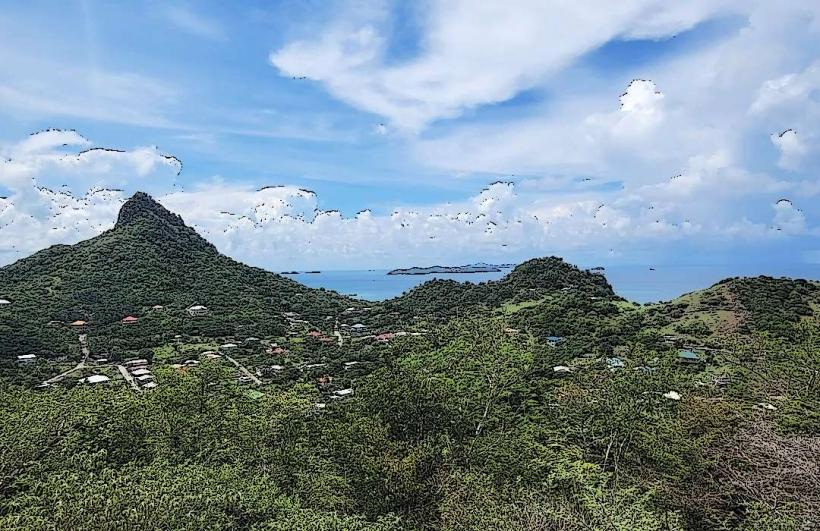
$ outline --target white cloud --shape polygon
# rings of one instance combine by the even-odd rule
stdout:
[[[322,208],[315,192],[294,186],[255,187],[216,180],[185,191],[169,192],[180,164],[150,148],[80,151],[90,142],[74,132],[48,131],[2,149],[15,157],[0,165],[0,185],[12,191],[0,204],[0,263],[8,262],[54,243],[74,243],[110,228],[123,201],[136,189],[152,188],[159,202],[180,215],[223,252],[248,263],[274,269],[317,267],[334,269],[439,262],[455,263],[478,259],[510,261],[534,255],[586,253],[616,256],[646,245],[657,247],[681,240],[694,241],[797,236],[813,232],[805,214],[787,202],[768,199],[774,193],[791,193],[799,188],[798,183],[784,183],[756,174],[737,173],[725,153],[691,160],[686,173],[666,183],[623,191],[596,188],[596,183],[578,182],[571,191],[534,179],[521,182],[497,182],[458,202],[414,206],[398,205],[381,215],[366,209],[351,217]],[[757,216],[759,203],[776,205],[773,219]],[[745,192],[744,211],[732,206],[738,199],[732,190]],[[68,187],[42,186],[72,177]],[[109,189],[113,184],[127,181],[127,191]]]
[[[795,234],[804,233],[806,226],[805,217],[802,211],[794,206],[790,200],[786,199],[779,199],[774,206],[775,214],[773,220],[773,224],[776,230],[783,231],[790,234]]]
[[[792,170],[798,169],[801,159],[807,154],[807,148],[798,135],[796,131],[792,129],[788,129],[777,135],[771,135],[771,141],[780,151],[780,157],[778,163],[779,166],[785,169]]]
[[[434,1],[424,4],[421,50],[417,57],[395,64],[387,58],[389,40],[386,10],[369,10],[366,17],[355,11],[332,26],[317,32],[321,37],[291,42],[270,55],[270,62],[285,76],[303,76],[323,83],[334,96],[356,107],[386,117],[397,129],[417,132],[434,120],[456,117],[473,107],[508,100],[521,91],[539,85],[583,55],[614,38],[660,38],[673,35],[717,14],[748,9],[745,2],[712,2],[700,0],[679,7],[660,0],[591,0],[575,2],[533,0],[476,2],[461,1]]]

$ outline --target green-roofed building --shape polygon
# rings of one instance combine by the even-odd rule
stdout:
[[[678,357],[680,362],[683,363],[694,364],[699,363],[702,361],[698,355],[694,351],[686,349],[678,350]]]

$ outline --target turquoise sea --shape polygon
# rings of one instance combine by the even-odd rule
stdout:
[[[646,265],[623,265],[606,267],[605,275],[618,294],[629,300],[643,303],[669,300],[686,293],[707,287],[727,277],[765,275],[820,280],[820,264],[786,264],[780,265],[768,264],[750,265],[706,265],[654,266],[654,272]],[[363,299],[376,301],[395,297],[424,282],[434,278],[453,279],[458,281],[478,283],[503,277],[510,270],[494,273],[440,274],[432,275],[387,275],[388,270],[352,270],[348,271],[323,271],[319,273],[303,273],[286,276],[311,287],[321,287]]]

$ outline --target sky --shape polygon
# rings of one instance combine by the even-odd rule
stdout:
[[[57,243],[75,243],[113,227],[120,204],[137,191],[147,191],[231,257],[269,269],[359,269],[476,262],[511,262],[553,254],[583,265],[642,264],[818,264],[820,257],[820,4],[814,0],[687,0],[574,0],[267,1],[223,2],[32,0],[1,3],[0,33],[0,266]]]

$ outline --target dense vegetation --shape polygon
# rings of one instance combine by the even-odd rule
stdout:
[[[282,312],[293,311],[315,318],[338,314],[340,310],[358,303],[334,293],[312,289],[275,274],[238,263],[218,253],[213,246],[147,195],[138,193],[123,206],[116,227],[99,236],[72,246],[57,245],[0,269],[1,296],[13,303],[1,309],[0,334],[3,352],[13,353],[62,354],[73,331],[67,330],[68,323],[77,320],[89,321],[98,335],[116,337],[121,341],[130,337],[134,348],[169,339],[181,333],[221,336],[238,334],[253,335],[279,335],[285,330]],[[123,331],[119,321],[127,315],[144,316],[151,321],[135,331]],[[210,308],[209,316],[191,319],[183,310],[196,303]],[[163,305],[164,312],[149,312],[153,305]]]
[[[678,368],[673,356],[636,347],[629,367],[614,372],[595,362],[577,365],[573,375],[558,377],[549,369],[567,354],[505,333],[499,320],[453,322],[434,340],[400,344],[383,366],[356,382],[356,397],[316,410],[317,390],[308,385],[268,389],[262,396],[248,394],[216,365],[205,363],[188,372],[160,371],[161,387],[150,393],[87,387],[39,392],[14,386],[0,388],[1,527],[28,529],[108,528],[398,529],[415,528],[478,529],[800,529],[808,523],[818,524],[817,457],[820,447],[818,330],[805,327],[797,344],[744,341],[721,362],[733,376],[728,388],[716,387],[706,374]],[[659,356],[652,372],[631,370]],[[682,394],[679,402],[661,396],[671,390]],[[761,409],[758,403],[775,403],[776,410]]]
[[[798,530],[820,528],[820,326],[816,283],[783,279],[731,279],[664,304],[641,306],[617,298],[604,277],[550,257],[525,262],[500,281],[475,285],[433,280],[392,301],[371,305],[301,285],[223,257],[176,217],[140,193],[125,206],[114,230],[74,246],[52,248],[0,270],[1,296],[13,303],[1,308],[0,337],[6,359],[25,352],[46,353],[33,363],[0,362],[0,529],[429,529]],[[60,382],[37,390],[34,386],[80,361],[82,344],[118,363],[127,358],[146,358],[158,386],[130,388],[111,362],[91,362]],[[210,307],[208,316],[190,317],[184,310],[194,302]],[[109,375],[108,385],[82,385],[80,376]],[[697,349],[698,359],[683,362],[677,349]],[[239,365],[254,368],[259,381],[251,385]],[[66,325],[76,318],[92,321],[80,331]],[[139,317],[139,323],[125,326],[119,320],[128,313]]]

